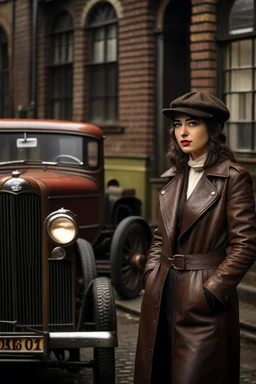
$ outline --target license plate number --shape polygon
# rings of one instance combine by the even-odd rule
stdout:
[[[44,342],[44,338],[40,336],[36,337],[32,336],[34,337],[0,337],[0,354],[3,353],[43,353],[45,344]]]

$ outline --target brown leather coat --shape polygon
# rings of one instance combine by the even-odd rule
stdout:
[[[249,173],[239,165],[227,161],[206,170],[184,207],[182,228],[178,239],[183,254],[188,256],[188,263],[184,267],[182,259],[177,260],[181,269],[174,270],[175,278],[172,295],[172,350],[169,363],[171,367],[171,378],[168,384],[239,384],[239,349],[240,348],[238,302],[236,287],[242,278],[255,261],[256,253],[256,222],[255,203],[252,186],[252,179]],[[156,338],[161,324],[158,324],[163,289],[168,271],[172,265],[173,247],[175,236],[177,211],[183,184],[183,175],[173,173],[171,169],[162,176],[171,178],[168,184],[160,191],[160,209],[158,227],[155,231],[146,266],[146,271],[152,270],[147,276],[141,311],[135,367],[134,384],[149,384],[151,380],[152,362]],[[215,316],[210,310],[203,291],[203,285],[227,307]],[[193,267],[193,256],[197,258]],[[155,356],[160,359],[164,356]],[[157,383],[162,384],[161,380]]]

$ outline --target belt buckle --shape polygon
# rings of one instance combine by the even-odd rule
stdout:
[[[172,259],[172,265],[173,269],[178,270],[185,270],[186,268],[185,255],[179,254],[175,254]],[[176,265],[176,261],[180,260],[178,259],[182,260],[182,266],[180,266]]]

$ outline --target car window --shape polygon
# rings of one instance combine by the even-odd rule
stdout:
[[[60,164],[65,164],[76,167],[82,167],[88,169],[94,169],[98,167],[99,163],[99,145],[97,140],[86,136],[50,133],[40,133],[26,132],[22,133],[12,132],[10,133],[0,133],[0,163],[11,161],[29,161],[50,162]]]

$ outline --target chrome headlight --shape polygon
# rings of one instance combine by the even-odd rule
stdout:
[[[77,238],[78,230],[77,224],[75,220],[74,214],[70,211],[62,208],[62,209],[52,213],[47,217],[45,222],[46,226],[46,230],[49,237],[56,243],[63,245],[67,245],[73,242]]]

